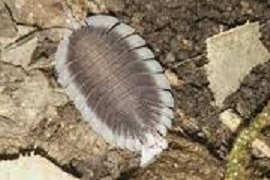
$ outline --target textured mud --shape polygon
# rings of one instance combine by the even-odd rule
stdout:
[[[219,121],[219,113],[230,107],[244,119],[243,128],[262,110],[270,97],[270,63],[255,67],[242,83],[240,89],[225,100],[225,107],[221,109],[213,105],[214,99],[203,67],[208,61],[206,57],[206,45],[205,41],[208,37],[250,21],[257,21],[261,23],[262,41],[268,50],[270,50],[270,1],[236,1],[232,0],[220,1],[166,0],[147,1],[137,0],[91,0],[66,0],[75,18],[82,20],[87,14],[100,13],[106,13],[114,15],[122,19],[136,29],[147,41],[170,76],[176,101],[174,127],[168,134],[169,147],[154,163],[144,169],[138,167],[138,156],[127,151],[120,150],[105,143],[103,139],[95,134],[87,124],[83,122],[80,115],[56,81],[54,70],[54,54],[59,42],[67,30],[62,27],[70,25],[70,18],[67,14],[65,9],[59,1],[47,0],[5,0],[0,2],[0,131],[0,152],[2,159],[16,157],[16,154],[34,150],[38,153],[48,158],[65,170],[82,179],[180,179],[216,180],[222,179],[226,163],[226,157],[231,147],[237,133],[233,134]],[[270,178],[270,160],[266,158],[254,157],[249,165],[250,179],[265,179]],[[266,138],[270,138],[269,130],[265,129],[264,134]]]

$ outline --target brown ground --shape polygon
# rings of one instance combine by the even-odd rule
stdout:
[[[16,158],[16,154],[34,150],[38,153],[49,158],[58,165],[75,176],[87,179],[174,179],[218,180],[222,179],[226,163],[226,156],[231,148],[235,136],[219,122],[218,115],[223,110],[212,105],[213,98],[203,65],[207,64],[205,39],[222,31],[244,24],[247,21],[257,21],[261,23],[262,40],[265,46],[270,50],[270,2],[266,0],[248,0],[244,1],[228,0],[155,0],[151,1],[137,0],[68,0],[68,4],[77,19],[84,19],[86,14],[101,13],[108,13],[116,16],[128,23],[147,40],[165,69],[169,70],[178,76],[178,84],[173,89],[176,100],[174,127],[168,135],[169,147],[160,157],[157,161],[145,169],[138,168],[138,155],[120,150],[105,143],[100,137],[95,134],[87,124],[82,121],[79,113],[65,95],[57,83],[53,68],[54,54],[58,44],[65,30],[55,26],[65,26],[68,18],[62,6],[58,1],[50,0],[5,0],[0,2],[0,133],[0,149],[1,159]],[[239,90],[226,99],[226,108],[233,108],[245,121],[243,126],[248,125],[249,121],[261,111],[270,97],[270,62],[255,68],[249,76],[245,77]],[[248,171],[252,174],[250,179],[270,179],[270,159],[252,158]]]

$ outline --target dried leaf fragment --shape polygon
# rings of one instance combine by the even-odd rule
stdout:
[[[208,75],[208,79],[210,83],[210,87],[214,94],[215,100],[216,105],[220,107],[223,105],[223,102],[227,97],[238,89],[241,82],[245,76],[249,74],[253,67],[266,62],[270,58],[269,53],[263,45],[259,39],[261,35],[259,31],[260,26],[258,22],[254,23],[248,23],[244,25],[219,34],[209,38],[206,40],[207,46],[207,55],[209,62],[206,66],[206,70]]]

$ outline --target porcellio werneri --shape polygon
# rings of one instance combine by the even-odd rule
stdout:
[[[153,53],[147,46],[145,40],[135,33],[135,30],[129,26],[121,22],[115,17],[104,15],[94,15],[86,19],[86,24],[77,28],[61,42],[56,53],[56,70],[60,84],[65,88],[68,95],[73,100],[76,107],[81,113],[84,119],[92,126],[93,130],[104,137],[107,141],[116,145],[122,148],[126,148],[133,151],[141,151],[142,155],[142,164],[147,163],[155,155],[160,153],[163,149],[167,147],[167,143],[164,137],[171,126],[171,120],[173,117],[174,100],[171,92],[171,88],[164,74],[162,67],[156,59]]]

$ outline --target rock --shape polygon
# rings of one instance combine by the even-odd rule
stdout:
[[[32,152],[30,156],[22,156],[15,160],[4,160],[0,162],[0,176],[2,180],[28,180],[33,178],[33,176],[35,180],[49,180],[47,179],[61,180],[65,179],[66,180],[78,180],[80,179],[76,178],[65,172],[61,169],[45,158],[42,157],[38,155],[34,155]]]
[[[9,119],[16,124],[16,131],[18,127],[19,129],[25,133],[30,130],[43,119],[46,118],[52,119],[57,117],[56,107],[63,105],[68,101],[67,97],[63,94],[59,93],[56,89],[51,88],[47,79],[41,72],[37,71],[33,72],[31,76],[27,76],[23,71],[18,68],[15,68],[11,66],[1,64],[2,69],[0,69],[0,73],[1,81],[3,81],[2,87],[3,89],[1,94],[0,92],[0,115]],[[5,131],[0,131],[1,135],[2,133]],[[9,129],[10,131],[13,129]]]
[[[16,27],[14,22],[13,22],[8,10],[7,9],[3,2],[1,0],[0,5],[0,17],[1,21],[0,26],[0,37],[2,37],[11,38],[15,36],[17,32],[16,31]]]
[[[166,76],[169,82],[172,87],[181,87],[179,86],[183,85],[184,82],[179,79],[175,73],[170,70],[166,70],[165,73]]]
[[[31,61],[32,55],[34,51],[37,46],[37,41],[38,41],[37,37],[33,36],[35,37],[29,37],[32,38],[28,40],[28,41],[21,45],[16,47],[7,49],[3,52],[2,57],[2,61],[13,64],[13,65],[17,65],[21,66],[25,69],[27,69]]]
[[[232,132],[236,132],[240,125],[243,121],[244,120],[240,117],[235,113],[234,113],[232,109],[227,109],[229,110],[226,110],[219,115],[220,117],[220,119],[224,125],[226,125]]]
[[[22,23],[30,25],[35,25],[43,27],[59,26],[69,24],[67,12],[65,12],[63,7],[61,3],[61,1],[47,0],[46,1],[40,0],[8,0],[7,3],[11,10],[16,21]]]
[[[25,26],[17,25],[16,27],[17,31],[15,36],[9,37],[1,37],[0,35],[0,48],[3,48],[5,52],[5,48],[9,48],[8,47],[13,45],[15,41],[24,36],[27,36],[27,34],[31,34],[34,30],[35,32],[35,28],[27,26]]]

